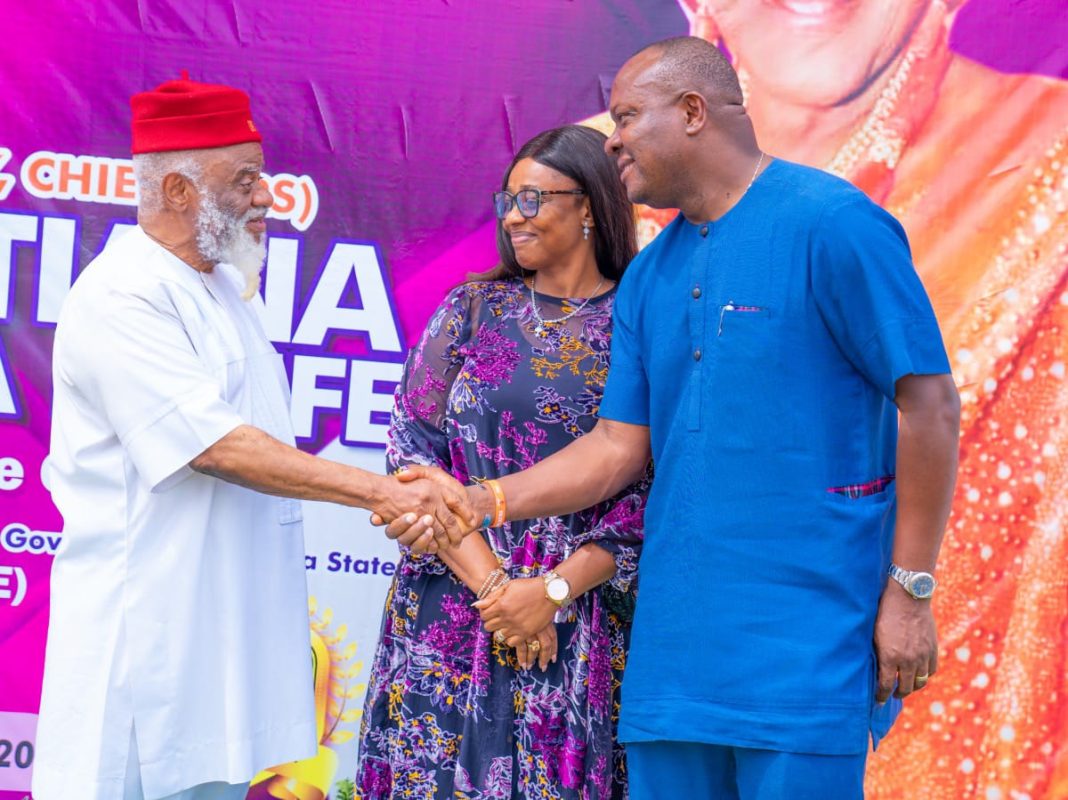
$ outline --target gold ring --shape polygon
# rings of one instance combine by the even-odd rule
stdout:
[[[929,675],[917,675],[914,679],[914,684],[918,687],[922,687],[926,685],[929,679]]]
[[[540,652],[540,641],[536,640],[532,640],[527,642],[527,649],[535,653]]]
[[[495,641],[502,645],[506,643],[506,637],[502,629],[496,631],[493,636]]]

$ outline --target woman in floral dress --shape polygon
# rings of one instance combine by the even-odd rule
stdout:
[[[387,600],[363,715],[356,783],[362,799],[417,798],[460,800],[519,797],[591,800],[626,797],[625,761],[615,737],[619,687],[626,656],[647,481],[602,504],[573,515],[512,522],[469,535],[460,546],[431,556],[404,552]],[[544,132],[526,144],[506,172],[502,191],[494,194],[501,266],[483,280],[469,282],[452,291],[433,316],[419,345],[411,351],[396,399],[386,456],[390,471],[409,464],[438,465],[463,483],[494,478],[529,467],[593,428],[608,368],[614,287],[636,250],[632,211],[600,133],[575,125]],[[474,603],[480,591],[488,602],[519,607],[534,638],[485,631]],[[564,577],[571,596],[561,604],[550,599],[545,575]]]

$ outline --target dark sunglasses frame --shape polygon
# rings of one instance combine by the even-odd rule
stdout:
[[[561,190],[543,190],[531,188],[521,190],[514,194],[507,191],[498,191],[493,193],[494,212],[497,219],[504,220],[515,205],[523,219],[530,219],[536,217],[540,210],[541,205],[546,202],[543,198],[548,195],[583,195],[587,193],[583,189]],[[524,195],[534,195],[536,204],[533,213],[526,214],[518,196]]]

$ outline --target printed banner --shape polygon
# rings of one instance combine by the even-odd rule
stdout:
[[[129,154],[129,96],[188,70],[193,79],[247,88],[264,145],[274,206],[269,214],[264,325],[284,359],[293,390],[292,421],[302,449],[380,472],[386,424],[406,352],[449,287],[496,262],[490,196],[517,147],[540,130],[578,120],[610,130],[605,108],[612,77],[630,53],[657,39],[690,32],[721,44],[737,63],[763,148],[773,155],[822,167],[852,180],[903,221],[944,331],[965,408],[960,479],[940,564],[936,606],[943,653],[938,677],[907,705],[903,721],[869,761],[868,796],[1050,800],[1068,796],[1068,449],[1066,359],[1068,236],[1068,21],[1058,0],[1019,5],[1007,0],[868,2],[777,0],[499,0],[484,2],[368,0],[301,10],[276,0],[192,4],[161,0],[39,1],[4,8],[5,55],[0,64],[5,109],[0,128],[0,800],[28,795],[48,611],[48,573],[64,527],[41,473],[49,444],[52,337],[59,309],[78,272],[135,224],[136,191]],[[311,631],[322,742],[317,758],[263,772],[250,790],[254,797],[351,798],[359,711],[397,550],[357,511],[308,502],[305,512]],[[642,210],[641,236],[647,242],[672,215]]]

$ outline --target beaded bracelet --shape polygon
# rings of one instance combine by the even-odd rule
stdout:
[[[503,575],[503,569],[498,568],[491,571],[484,580],[481,586],[476,593],[476,598],[481,599],[486,595],[488,586],[501,575]]]
[[[511,578],[506,575],[493,584],[486,592],[485,596],[488,597],[489,595],[502,588],[511,582]]]
[[[476,600],[482,600],[496,589],[505,584],[510,580],[502,568],[497,568],[490,572],[483,582],[476,595]]]

